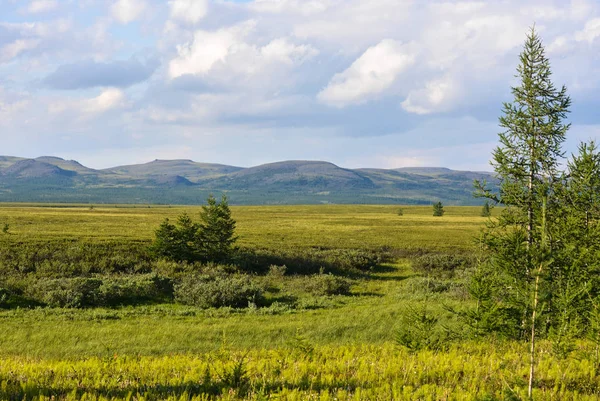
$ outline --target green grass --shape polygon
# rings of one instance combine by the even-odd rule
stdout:
[[[399,258],[367,274],[354,276],[350,295],[318,296],[305,292],[302,276],[272,277],[268,275],[253,278],[266,283],[273,279],[276,286],[266,294],[271,301],[287,297],[296,298],[296,307],[277,302],[265,307],[208,309],[172,304],[162,304],[88,309],[14,308],[0,311],[0,399],[53,400],[201,400],[266,399],[270,396],[285,400],[508,400],[525,398],[527,369],[526,344],[492,338],[450,341],[444,350],[410,352],[393,343],[407,309],[424,306],[440,319],[442,325],[460,333],[462,323],[447,309],[471,307],[459,274],[448,289],[434,293],[426,288],[426,279],[413,271],[409,251],[424,250],[449,253],[477,251],[475,240],[487,219],[479,217],[480,207],[446,207],[445,217],[431,217],[432,207],[403,207],[404,216],[397,216],[398,206],[328,206],[233,207],[233,216],[238,222],[239,243],[245,247],[273,249],[324,247],[398,251]],[[176,218],[183,210],[196,217],[199,208],[183,207],[66,207],[7,205],[0,207],[0,224],[9,223],[9,235],[0,234],[0,247],[13,247],[56,241],[117,244],[125,250],[129,244],[150,243],[154,230],[165,217]],[[568,358],[560,359],[552,355],[550,343],[541,342],[534,395],[537,400],[596,400],[600,395],[600,364],[592,344],[582,340]],[[238,380],[234,380],[235,364],[241,361]]]
[[[314,247],[375,249],[385,247],[396,249],[434,249],[447,250],[474,248],[479,231],[488,219],[479,217],[481,207],[445,207],[446,213],[443,217],[433,217],[431,206],[403,206],[404,216],[397,216],[398,206],[375,206],[369,205],[351,206],[323,205],[319,206],[248,206],[232,207],[232,216],[236,219],[240,245],[252,247],[276,248],[285,247],[299,248]],[[11,205],[0,208],[0,224],[8,223],[14,240],[44,240],[73,239],[91,241],[151,241],[154,231],[164,218],[174,219],[184,211],[197,219],[199,207],[126,207],[118,206],[90,208],[76,205],[56,207],[22,206]]]

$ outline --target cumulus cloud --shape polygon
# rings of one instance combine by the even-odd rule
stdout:
[[[451,77],[443,77],[441,78],[432,80],[426,83],[424,87],[411,91],[406,99],[401,104],[402,108],[409,112],[419,114],[428,114],[436,112],[442,112],[450,110],[459,96],[460,89]]]
[[[147,6],[144,0],[118,0],[112,4],[111,8],[111,12],[114,18],[121,23],[126,24],[138,19],[145,10]]]
[[[204,18],[208,11],[208,0],[169,0],[170,14],[171,18],[177,21],[193,24],[197,23]]]
[[[347,69],[343,72],[335,75],[325,89],[318,94],[319,100],[330,105],[342,107],[352,104],[359,104],[364,102],[374,95],[380,94],[391,86],[399,75],[414,63],[415,57],[409,47],[390,39],[387,39],[368,49]]]
[[[102,86],[127,87],[145,81],[151,76],[158,66],[157,61],[151,60],[144,63],[134,58],[127,60],[122,60],[110,62],[96,62],[92,60],[88,60],[60,66],[56,71],[49,75],[44,79],[44,83],[50,88],[72,90]]]
[[[595,40],[600,37],[600,18],[595,18],[586,22],[584,29],[580,31],[575,34],[575,39],[578,41],[583,41],[591,43]]]
[[[283,86],[294,81],[289,75],[285,76],[286,71],[300,65],[317,55],[318,51],[310,45],[294,43],[290,38],[283,37],[274,39],[263,45],[249,43],[249,36],[256,28],[256,21],[250,20],[239,24],[214,31],[196,30],[191,41],[177,47],[177,56],[169,62],[169,77],[173,79],[190,75],[209,80],[212,85],[219,85],[230,86],[234,85],[264,87]]]
[[[57,8],[58,4],[56,0],[35,0],[30,2],[29,6],[27,8],[28,13],[41,13],[53,10]]]

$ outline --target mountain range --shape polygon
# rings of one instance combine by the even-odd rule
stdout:
[[[494,183],[493,173],[485,172],[457,171],[444,168],[423,167],[390,169],[363,168],[359,169],[346,169],[325,161],[284,161],[246,168],[217,164],[200,163],[189,160],[157,160],[147,163],[100,169],[89,168],[76,161],[49,156],[32,159],[0,155],[0,202],[126,203],[131,204],[201,204],[211,192],[217,196],[226,192],[232,204],[316,204],[327,203],[350,204],[428,204],[439,201],[449,205],[474,205],[482,202],[472,197],[474,178]]]

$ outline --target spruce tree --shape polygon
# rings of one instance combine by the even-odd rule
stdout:
[[[444,212],[442,201],[433,204],[433,216],[438,217],[440,217],[444,215],[445,211]]]
[[[232,217],[227,198],[224,194],[219,203],[211,194],[207,200],[207,205],[203,206],[200,215],[201,221],[196,238],[197,246],[201,253],[203,259],[207,261],[222,262],[226,261],[231,257],[233,250],[233,246],[236,240],[235,231],[236,222]]]
[[[491,215],[491,211],[489,201],[486,201],[482,207],[481,213],[481,217],[490,217]]]
[[[560,181],[559,166],[564,155],[561,148],[570,125],[564,122],[571,103],[564,86],[558,90],[552,82],[550,64],[545,54],[541,39],[532,27],[527,37],[517,70],[518,86],[512,88],[513,102],[505,103],[499,122],[504,131],[498,134],[500,145],[493,151],[492,164],[500,182],[500,193],[493,193],[485,187],[485,183],[476,182],[476,196],[484,197],[505,206],[497,221],[489,225],[485,238],[491,254],[490,262],[502,275],[505,285],[503,291],[495,295],[507,311],[511,311],[515,326],[513,331],[529,338],[530,346],[530,360],[529,395],[531,396],[534,376],[536,335],[539,329],[536,325],[546,303],[540,302],[549,295],[552,278],[552,245],[549,241],[556,188]]]

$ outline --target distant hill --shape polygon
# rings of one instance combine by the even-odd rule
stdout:
[[[216,194],[227,193],[232,204],[316,204],[323,203],[368,204],[428,204],[441,201],[448,205],[465,205],[482,203],[472,197],[473,179],[483,179],[494,182],[492,173],[450,170],[446,168],[346,169],[324,161],[285,161],[246,168],[218,164],[200,163],[189,160],[157,160],[143,164],[120,166],[98,170],[89,168],[76,161],[47,156],[31,159],[9,156],[0,156],[0,202],[57,202],[163,204],[201,204],[210,193]]]

